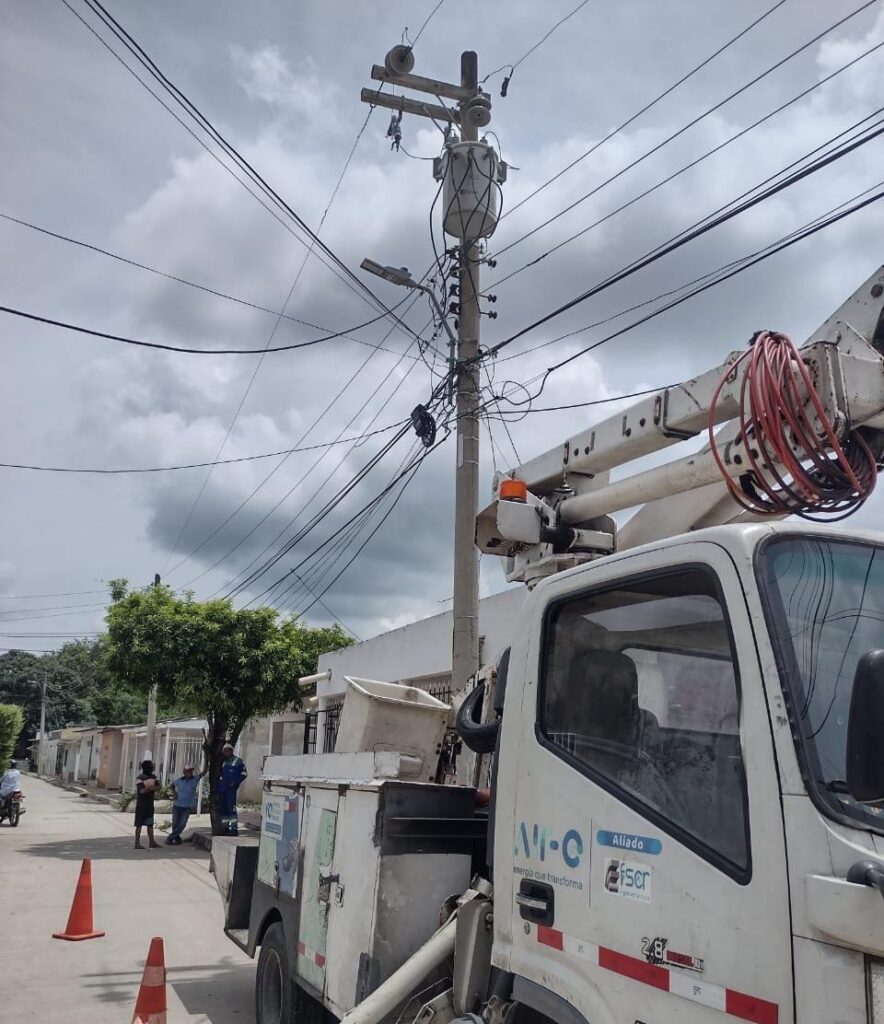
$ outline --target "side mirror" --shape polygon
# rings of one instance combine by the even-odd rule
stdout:
[[[850,705],[846,757],[846,781],[850,794],[859,802],[874,802],[884,800],[884,649],[867,651],[857,663]]]

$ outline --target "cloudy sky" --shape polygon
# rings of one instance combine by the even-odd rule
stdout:
[[[0,212],[243,301],[222,298],[4,219],[0,221],[2,305],[110,333],[194,348],[254,348],[309,340],[326,331],[342,331],[376,317],[376,310],[305,248],[286,217],[273,217],[114,57],[126,52],[83,0],[7,0],[0,9]],[[343,489],[344,503],[235,600],[252,600],[328,538],[326,548],[270,594],[285,611],[305,611],[315,625],[339,619],[361,637],[445,609],[451,593],[452,441],[432,452],[391,512],[392,491],[361,534],[339,533],[350,516],[387,487],[412,449],[405,438],[356,486],[347,484],[392,435],[388,431],[363,442],[203,469],[139,475],[66,475],[0,468],[0,647],[48,648],[101,627],[104,581],[121,575],[142,586],[156,574],[201,598],[230,592]],[[757,27],[567,173],[504,217],[488,247],[498,266],[482,270],[499,317],[482,323],[485,346],[503,339],[877,111],[884,63],[884,18],[875,2],[604,187],[604,181],[861,5],[859,0],[784,0]],[[367,113],[358,92],[390,46],[417,32],[436,2],[234,2],[106,0],[106,6],[171,80],[251,163],[345,264],[356,271],[363,255],[421,272],[431,266],[432,164],[443,138],[433,123],[405,117],[402,152],[391,151],[383,109],[371,115],[331,207],[329,200]],[[385,320],[314,347],[256,357],[175,354],[111,343],[3,314],[0,388],[0,462],[69,467],[156,467],[240,457],[351,438],[398,422],[430,394],[441,359]],[[773,6],[773,0],[590,2],[515,69],[506,98],[500,98],[501,72],[489,78],[496,142],[512,169],[503,195],[511,209]],[[878,266],[884,219],[880,203],[610,343],[551,377],[538,406],[593,400],[673,382],[710,368],[763,325],[802,339]],[[874,185],[884,176],[878,140],[521,339],[487,367],[496,388],[523,397],[516,385],[604,335],[604,327],[504,360],[659,294],[776,240]],[[577,1],[445,0],[415,45],[416,72],[455,81],[462,49],[478,50],[481,76],[517,62]],[[508,428],[494,419],[482,433],[483,489],[494,467],[528,458],[618,407],[530,414]],[[531,267],[526,265],[857,58],[861,60],[704,161]],[[423,299],[402,315],[413,331],[423,331],[430,314]],[[390,284],[369,281],[388,306],[409,297]],[[500,566],[483,564],[483,593],[501,588]],[[519,240],[575,200],[598,189],[565,216]],[[879,521],[882,501],[874,499],[856,521]],[[389,515],[346,573],[337,577],[388,510]],[[432,218],[440,245],[440,210]]]

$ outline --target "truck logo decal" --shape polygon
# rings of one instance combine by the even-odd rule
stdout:
[[[651,903],[651,886],[653,875],[653,869],[648,865],[642,863],[610,858],[606,858],[605,863],[604,886],[605,890],[612,895],[647,903]]]
[[[660,854],[662,847],[661,841],[657,839],[633,834],[603,830],[599,830],[596,836],[597,842],[601,845],[627,851],[656,855]]]
[[[534,824],[530,826],[522,821],[519,826],[519,832],[514,849],[514,856],[524,855],[529,861],[535,857],[541,862],[546,862],[548,854],[559,854],[568,868],[575,869],[579,866],[584,852],[584,844],[580,832],[572,828],[565,832],[561,840],[553,837],[550,829]]]
[[[672,970],[669,963],[658,965],[570,936],[550,927],[537,926],[536,933],[538,943],[569,956],[575,957],[601,968],[662,991],[700,1004],[737,1019],[762,1024],[779,1024],[778,1004]]]

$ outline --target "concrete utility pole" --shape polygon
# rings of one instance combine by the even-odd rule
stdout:
[[[41,699],[40,726],[40,736],[38,744],[37,765],[37,772],[38,778],[43,769],[43,758],[45,746],[46,710],[47,698],[48,680],[46,671],[44,670],[43,677]]]
[[[146,746],[145,757],[149,751],[151,757],[155,758],[156,725],[157,715],[157,704],[158,686],[155,682],[149,691],[146,728]],[[154,587],[159,587],[161,580],[160,574],[155,574]]]
[[[478,507],[479,445],[479,389],[480,281],[481,253],[477,236],[491,234],[481,217],[482,227],[464,228],[459,249],[459,309],[456,354],[450,369],[455,381],[457,421],[455,488],[452,684],[454,691],[460,690],[479,669],[479,553],[475,545],[475,526]],[[457,101],[457,109],[374,90],[362,89],[361,101],[397,111],[400,117],[407,113],[459,126],[463,143],[478,143],[479,129],[489,125],[491,101],[479,86],[477,53],[468,50],[462,54],[460,86],[412,74],[414,59],[411,48],[400,44],[387,53],[384,66],[373,66],[372,79],[404,88],[408,88]],[[374,265],[365,268],[398,284],[405,284],[397,276],[408,278],[408,273]],[[469,215],[461,224],[476,225],[475,219]],[[495,170],[488,177],[488,190],[497,187],[490,177]],[[417,287],[408,279],[407,287]]]
[[[460,306],[456,378],[457,442],[455,484],[452,668],[452,687],[455,692],[462,689],[479,668],[479,552],[475,545],[475,525],[478,511],[479,445],[479,341],[481,316],[479,307],[480,253],[475,240],[464,239],[460,249]],[[476,52],[466,51],[461,56],[461,86],[471,92],[478,90],[478,60]],[[461,132],[463,142],[478,141],[478,128],[462,117]]]

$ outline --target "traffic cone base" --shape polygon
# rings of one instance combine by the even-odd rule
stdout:
[[[80,941],[105,936],[105,931],[95,930],[93,926],[91,860],[87,858],[83,860],[65,932],[53,933],[52,937],[69,941]]]
[[[137,998],[132,1024],[167,1024],[166,1006],[166,973],[164,959],[164,944],[162,938],[154,937],[151,942]]]

